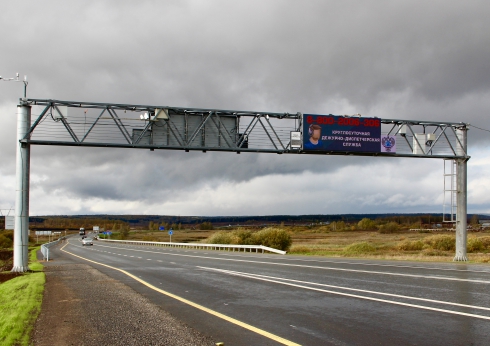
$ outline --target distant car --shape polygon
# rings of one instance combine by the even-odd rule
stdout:
[[[89,245],[93,245],[93,239],[91,238],[85,238],[83,239],[82,240],[82,246]]]

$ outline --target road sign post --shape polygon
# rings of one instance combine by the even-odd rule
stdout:
[[[173,232],[173,231],[171,228],[168,233],[170,237],[170,244],[172,241],[171,240]]]

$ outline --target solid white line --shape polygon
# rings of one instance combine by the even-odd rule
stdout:
[[[422,266],[394,264],[371,263],[340,261],[324,259],[308,259],[300,258],[286,257],[282,260],[289,261],[314,262],[319,263],[328,263],[337,264],[356,265],[369,266],[388,267],[410,269],[436,270],[443,271],[467,272],[476,273],[486,274],[490,274],[490,271],[480,270],[457,269],[453,268],[427,267]],[[219,255],[227,256],[244,257],[243,255],[223,253]],[[258,256],[250,255],[246,254],[247,257],[259,258],[263,258],[265,255]],[[456,265],[464,265],[464,263],[453,264]],[[265,258],[274,258],[269,256]]]
[[[324,284],[312,282],[290,279],[257,274],[250,273],[240,272],[229,270],[215,268],[196,266],[199,268],[206,269],[211,271],[215,271],[229,273],[235,273],[244,276],[255,278],[255,277],[269,279],[286,281],[312,285],[332,288],[365,293],[380,295],[398,298],[413,300],[423,301],[433,303],[449,305],[468,308],[490,311],[490,308],[463,304],[450,302],[417,297],[394,294],[367,290]]]
[[[445,313],[470,317],[487,320],[490,320],[490,316],[485,316],[473,314],[454,311],[418,305],[407,303],[392,301],[384,299],[362,296],[348,293],[340,292],[305,286],[281,281],[262,278],[254,277],[255,276],[241,274],[230,272],[226,273],[226,271],[217,269],[219,271],[229,275],[233,275],[238,276],[269,282],[275,283],[283,285],[306,289],[309,290],[338,295],[367,300],[391,304],[415,308]]]
[[[329,263],[338,264],[357,265],[379,267],[403,268],[406,269],[415,269],[434,270],[447,271],[464,272],[486,274],[490,274],[490,271],[449,268],[429,267],[418,266],[414,265],[412,266],[408,265],[394,264],[372,263],[353,262],[343,261],[339,261],[324,259],[309,259],[288,257],[284,257],[280,260],[287,261],[314,262],[319,263]],[[257,256],[252,254],[253,253],[248,253],[245,255],[238,253],[217,253],[217,255],[235,257],[259,258],[264,258],[273,259],[278,257],[271,255],[261,255]],[[464,263],[457,263],[454,265],[464,265]],[[164,250],[170,251],[174,251],[166,249]],[[198,253],[197,251],[192,253]]]
[[[328,263],[337,264],[356,265],[369,266],[390,267],[397,268],[416,269],[446,271],[465,272],[485,274],[489,274],[490,276],[490,271],[480,270],[457,269],[453,268],[428,267],[411,265],[372,263],[354,262],[344,261],[340,261],[325,259],[309,259],[288,257],[284,257],[280,260],[289,261],[314,262],[319,263]],[[258,258],[262,258],[273,259],[278,257],[272,255],[253,255],[252,253],[248,253],[245,255],[238,253],[226,253],[222,252],[220,253],[215,253],[218,255],[234,257]],[[458,263],[454,265],[464,265],[464,263]],[[172,251],[165,248],[160,248],[163,250]],[[199,252],[192,252],[197,254]],[[208,254],[207,252],[202,254]],[[186,250],[185,252],[190,252]]]
[[[441,280],[449,281],[470,282],[475,283],[490,284],[490,281],[473,279],[461,279],[452,277],[436,276],[428,275],[430,276],[423,275],[386,272],[364,270],[343,268],[327,267],[286,263],[269,262],[248,260],[240,259],[220,258],[204,256],[198,256],[181,254],[150,251],[146,250],[132,249],[132,251],[149,253],[162,254],[172,256],[209,259],[221,261],[240,262],[282,266],[295,267],[318,269],[325,270],[349,272],[383,275],[406,277]]]

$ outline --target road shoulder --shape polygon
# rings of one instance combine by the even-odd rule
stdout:
[[[66,257],[60,251],[55,251],[56,257],[45,266],[46,283],[41,312],[37,320],[32,334],[31,343],[35,345],[48,345],[53,346],[70,345],[214,345],[211,339],[201,334],[178,320],[126,285],[115,280],[86,264],[80,264]]]

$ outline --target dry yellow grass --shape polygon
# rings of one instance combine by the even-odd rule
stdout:
[[[434,238],[449,236],[454,237],[454,232],[443,232],[423,233],[404,231],[384,235],[374,231],[353,231],[331,232],[325,226],[317,228],[297,227],[286,227],[293,239],[293,245],[288,253],[293,254],[339,257],[358,257],[377,259],[431,261],[442,261],[447,262],[452,260],[454,256],[454,250],[443,251],[434,245]],[[477,251],[467,253],[470,261],[476,263],[490,263],[490,233],[470,233],[469,238],[469,244],[478,244]],[[174,230],[172,237],[172,242],[199,242],[205,240],[217,231],[199,230]],[[135,240],[158,241],[169,241],[168,231],[139,231],[130,233],[129,239]],[[421,250],[417,242],[422,242],[423,246]],[[370,249],[364,252],[358,249]],[[353,246],[353,244],[362,244]]]

